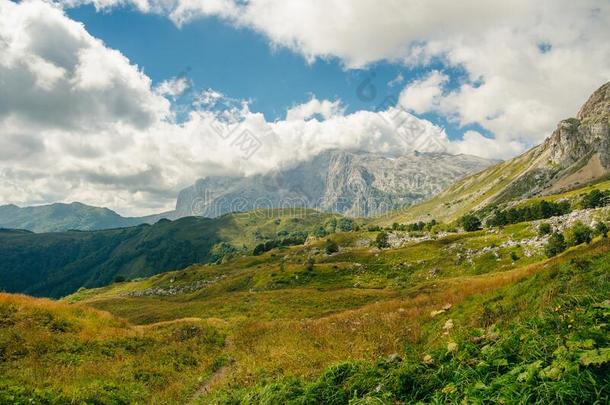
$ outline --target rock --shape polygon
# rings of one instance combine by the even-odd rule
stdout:
[[[450,319],[446,321],[443,327],[443,330],[448,331],[454,328],[454,324],[452,319]]]
[[[399,355],[398,353],[394,353],[387,357],[386,362],[391,363],[398,362],[402,361],[402,359]]]
[[[240,201],[240,211],[254,210],[263,200],[265,208],[282,206],[282,202],[292,202],[293,206],[315,208],[324,211],[336,211],[349,216],[369,216],[382,213],[397,205],[405,206],[425,199],[441,191],[458,179],[492,165],[494,161],[467,155],[452,155],[444,153],[414,153],[392,156],[363,152],[353,152],[337,150],[328,150],[303,162],[295,162],[293,166],[246,177],[209,177],[199,180],[192,186],[181,191],[178,197],[175,213],[177,217],[195,215],[209,217],[217,217],[235,209],[232,201]]]
[[[428,365],[433,364],[434,361],[433,360],[432,356],[431,356],[427,354],[423,358],[423,363]]]

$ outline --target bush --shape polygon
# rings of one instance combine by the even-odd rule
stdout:
[[[543,223],[539,225],[538,230],[538,234],[540,237],[548,235],[552,233],[552,228],[550,224],[546,223]]]
[[[595,208],[602,207],[610,203],[610,192],[603,192],[597,189],[590,192],[583,197],[581,202],[584,209],[591,209]]]
[[[325,237],[327,234],[326,230],[324,227],[320,226],[319,229],[318,227],[314,233],[315,236],[319,238]]]
[[[567,246],[564,235],[560,233],[556,232],[550,235],[550,237],[546,247],[545,248],[545,252],[548,257],[553,257],[561,253],[567,249]]]
[[[330,239],[328,239],[325,244],[325,250],[326,254],[332,254],[338,252],[339,250],[338,244],[334,241]]]
[[[602,222],[599,222],[596,226],[596,234],[601,236],[605,238],[609,237],[608,236],[609,229],[606,223]]]
[[[376,232],[381,231],[381,228],[377,225],[367,226],[367,231],[372,232]]]
[[[464,229],[465,231],[470,232],[476,231],[481,229],[481,225],[482,225],[480,220],[477,216],[473,215],[466,215],[459,220],[460,224]]]
[[[306,270],[311,272],[312,271],[314,270],[315,260],[311,257],[309,257],[306,261]]]
[[[592,228],[586,225],[579,221],[574,224],[567,232],[567,239],[570,246],[574,246],[579,245],[585,243],[589,244],[592,240],[594,232]]]
[[[114,277],[114,282],[117,283],[121,283],[126,281],[126,278],[124,276],[118,275]]]
[[[390,247],[388,239],[388,233],[384,231],[383,231],[378,234],[376,238],[375,245],[380,249],[386,248]]]
[[[341,218],[338,222],[338,226],[341,232],[349,232],[353,230],[353,222],[351,219],[345,218]]]

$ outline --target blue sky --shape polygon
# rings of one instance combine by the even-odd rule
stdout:
[[[401,63],[375,62],[362,69],[349,69],[337,58],[319,58],[309,64],[303,56],[286,48],[271,46],[267,38],[247,28],[238,28],[214,17],[201,18],[179,27],[167,18],[154,14],[142,14],[130,7],[121,7],[99,12],[91,5],[66,10],[72,19],[83,23],[88,32],[105,42],[106,46],[120,51],[143,70],[156,84],[176,76],[187,76],[195,91],[210,88],[232,98],[252,101],[249,106],[253,112],[262,112],[269,121],[283,119],[288,108],[306,102],[313,96],[319,99],[340,100],[348,113],[363,110],[373,111],[382,105],[386,97],[397,97],[406,84],[423,77],[432,70],[441,70],[451,79],[446,87],[447,92],[456,89],[461,81],[470,80],[465,71],[459,67],[447,67],[437,60],[427,65],[410,68]],[[481,125],[471,124],[463,127],[435,113],[425,113],[420,116],[444,128],[450,139],[459,139],[465,131],[472,129],[490,135]],[[176,101],[187,103],[188,97]]]

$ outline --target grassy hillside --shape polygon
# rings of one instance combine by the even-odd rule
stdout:
[[[141,253],[159,252],[151,241],[165,243],[180,240],[198,240],[208,248],[209,262],[192,264],[183,269],[75,292],[59,302],[8,295],[0,296],[0,403],[126,403],[201,404],[423,403],[605,403],[609,401],[610,342],[608,335],[610,240],[586,225],[610,221],[608,207],[572,212],[569,217],[518,223],[469,232],[455,231],[445,224],[418,231],[366,229],[340,219],[306,210],[300,213],[281,211],[229,215],[215,220],[192,218],[150,226],[107,232],[135,232],[135,236],[114,250],[136,243],[151,242]],[[304,243],[275,244],[252,255],[254,246],[306,230],[311,234]],[[560,233],[565,243],[551,253],[547,248]],[[25,231],[11,231],[11,238],[33,237]],[[553,237],[541,232],[541,223],[548,223]],[[227,244],[236,248],[245,243],[244,250],[227,251]],[[220,248],[222,260],[211,259]]]
[[[481,209],[492,202],[504,192],[507,186],[521,176],[535,161],[539,149],[535,148],[525,154],[512,160],[500,163],[481,172],[464,178],[440,194],[422,203],[379,218],[374,222],[383,225],[391,224],[395,222],[406,223],[422,220],[427,221],[434,219],[445,222],[450,222],[473,210]]]
[[[184,270],[76,293],[59,302],[3,294],[0,307],[0,399],[15,403],[65,403],[67,398],[98,403],[326,403],[345,403],[354,398],[362,400],[446,402],[467,398],[487,401],[531,399],[543,403],[554,397],[570,403],[575,392],[603,403],[607,398],[607,330],[603,320],[609,285],[606,271],[610,258],[610,243],[604,237],[576,247],[553,259],[546,259],[541,249],[529,244],[537,230],[536,224],[522,223],[495,230],[452,234],[425,241],[406,241],[402,247],[379,250],[368,246],[378,232],[357,231],[330,235],[341,246],[338,253],[325,254],[326,236],[303,245],[275,249],[258,256],[238,256],[218,264],[194,265]]]
[[[81,306],[76,306],[18,295],[0,294],[0,404],[58,404],[75,403],[108,404],[145,403],[179,403],[201,376],[205,377],[218,369],[224,360],[221,353],[225,344],[225,337],[221,325],[199,320],[178,320],[171,323],[135,327],[107,313]]]
[[[553,365],[553,356],[541,358],[523,352],[510,357],[482,358],[466,342],[473,337],[499,333],[505,335],[530,318],[544,326],[549,320],[535,318],[578,295],[591,297],[582,307],[597,311],[593,304],[602,305],[609,283],[603,270],[610,259],[610,242],[600,237],[590,245],[578,245],[557,258],[546,259],[542,245],[536,244],[537,223],[523,223],[479,232],[440,235],[428,240],[410,240],[400,247],[380,250],[370,247],[379,232],[345,232],[310,241],[307,245],[276,249],[255,257],[239,257],[214,265],[196,266],[146,279],[76,293],[65,300],[111,312],[135,324],[146,325],[187,317],[219,321],[226,325],[228,346],[223,350],[229,361],[217,374],[202,383],[205,389],[193,390],[192,401],[206,403],[346,403],[351,399],[392,401],[452,401],[466,398],[465,389],[444,388],[451,383],[461,387],[460,378],[471,382],[477,376],[486,387],[494,387],[531,362],[542,361],[540,371]],[[580,357],[569,360],[586,378],[565,385],[572,390],[581,390],[604,400],[604,373],[578,365]],[[567,402],[574,397],[562,393],[560,384],[547,387],[548,395],[558,395]],[[478,393],[480,399],[498,401],[502,397],[491,388]],[[339,253],[325,254],[324,248],[329,237],[340,245]],[[540,329],[536,332],[547,337],[549,346],[558,342],[553,329]],[[460,362],[446,351],[449,343],[457,343]],[[423,384],[421,392],[406,384],[409,378]],[[597,339],[591,350],[607,347],[607,340]],[[435,358],[433,366],[421,363],[425,353]],[[447,335],[443,328],[450,318],[455,325]],[[582,324],[584,332],[589,333],[599,324]],[[532,387],[544,386],[546,379],[532,380]],[[473,361],[490,363],[487,368],[477,369]],[[502,344],[502,351],[517,338],[513,337]],[[378,389],[379,381],[395,381]],[[534,345],[538,334],[528,337]],[[538,402],[545,402],[549,397],[540,396]],[[308,258],[313,258],[314,266],[308,266]],[[517,393],[512,398],[525,399]]]
[[[38,296],[60,297],[75,291],[81,287],[94,287],[109,284],[118,276],[128,279],[153,275],[161,272],[183,268],[191,264],[216,261],[228,253],[238,254],[251,252],[254,246],[261,241],[277,238],[278,233],[289,235],[294,232],[312,232],[318,225],[333,217],[329,214],[320,214],[311,210],[262,210],[244,214],[231,214],[215,219],[193,217],[183,218],[175,221],[163,220],[154,225],[141,225],[136,227],[90,232],[73,231],[60,233],[36,234],[23,231],[0,230],[0,288],[8,292],[20,292]]]

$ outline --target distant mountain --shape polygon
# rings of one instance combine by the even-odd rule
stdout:
[[[466,213],[494,204],[500,204],[524,198],[538,196],[566,191],[610,176],[610,82],[602,86],[592,94],[575,117],[560,121],[555,131],[542,143],[522,155],[465,178],[438,195],[420,205],[388,217],[383,221],[412,221],[417,219],[434,218],[444,220],[450,220]]]
[[[0,291],[15,292],[38,296],[60,297],[76,291],[80,287],[98,287],[112,283],[117,275],[128,279],[155,275],[167,271],[181,269],[196,263],[206,263],[218,260],[228,253],[251,253],[254,246],[262,241],[290,235],[295,232],[310,232],[335,216],[307,210],[265,210],[260,212],[228,215],[214,219],[195,217],[182,218],[175,221],[163,219],[153,225],[140,225],[135,227],[93,231],[75,231],[48,233],[34,233],[23,230],[0,229]]]
[[[417,153],[395,157],[369,153],[332,150],[318,155],[293,167],[247,177],[208,177],[200,180],[179,194],[176,209],[176,216],[199,215],[209,217],[215,217],[229,212],[250,210],[265,207],[305,207],[357,217],[373,216],[424,200],[438,193],[464,176],[481,170],[496,162],[474,156],[437,153]]]
[[[154,215],[146,217],[123,217],[110,209],[95,207],[76,202],[69,204],[58,203],[47,205],[24,207],[19,207],[15,205],[8,205],[0,206],[0,228],[22,229],[34,232],[58,232],[70,230],[99,230],[133,226],[145,223],[151,224],[167,216],[164,214]]]

